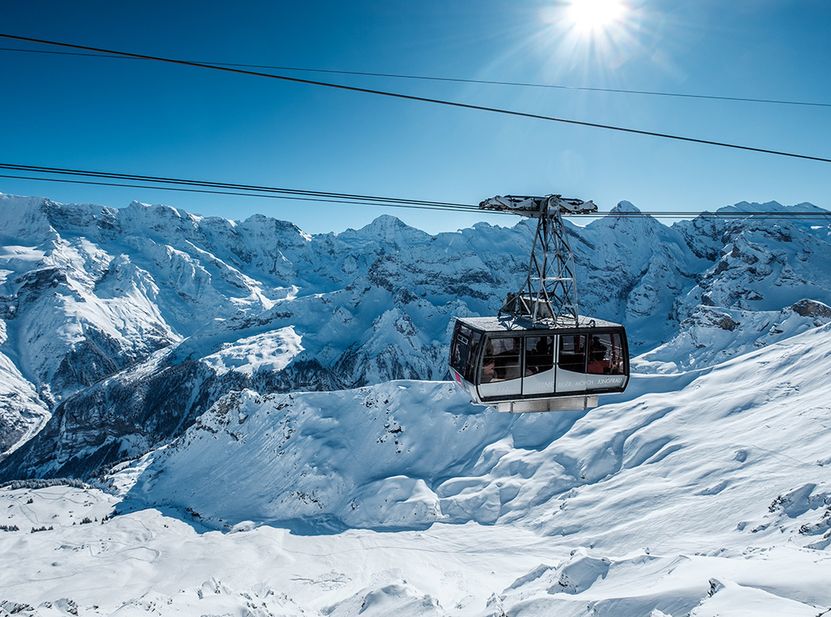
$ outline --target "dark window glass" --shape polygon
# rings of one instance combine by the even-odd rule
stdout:
[[[474,381],[476,362],[478,358],[482,339],[482,334],[477,332],[472,332],[471,337],[471,341],[469,349],[468,359],[464,375],[465,380],[472,382]]]
[[[450,363],[451,367],[463,374],[469,348],[471,331],[457,322],[455,328],[452,342]]]
[[[580,373],[586,373],[586,337],[583,335],[561,335],[559,348],[558,367],[563,370]]]
[[[587,372],[593,374],[602,374],[619,375],[624,373],[624,360],[620,334],[616,333],[604,333],[590,336],[589,347],[589,355]]]
[[[520,352],[522,339],[518,337],[510,338],[495,338],[487,340],[483,359],[480,383],[488,383],[520,378]]]
[[[525,338],[525,376],[530,376],[547,371],[552,369],[553,365],[554,348],[553,337],[549,336],[530,336]]]
[[[451,348],[451,358],[450,365],[457,371],[468,381],[473,381],[474,368],[481,340],[481,334],[476,332],[465,326],[457,323]]]
[[[625,360],[621,334],[617,333],[613,333],[611,336],[612,345],[610,374],[619,375],[625,374]]]
[[[589,345],[589,358],[587,366],[587,373],[594,374],[610,374],[612,363],[612,346],[611,335],[607,333],[601,334],[594,334],[590,336]]]

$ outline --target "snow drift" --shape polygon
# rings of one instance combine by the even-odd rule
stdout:
[[[226,530],[245,519],[315,532],[346,528],[419,529],[437,522],[517,523],[592,549],[618,552],[649,548],[695,551],[704,536],[714,545],[754,544],[789,534],[793,543],[822,549],[831,543],[826,501],[831,492],[831,431],[825,430],[831,408],[831,384],[827,377],[831,348],[831,326],[825,326],[708,369],[670,375],[636,376],[629,392],[588,413],[504,415],[471,403],[451,383],[395,382],[343,392],[260,395],[246,390],[223,397],[178,439],[142,461],[142,471],[125,501],[125,508],[161,506],[197,512],[200,523]]]

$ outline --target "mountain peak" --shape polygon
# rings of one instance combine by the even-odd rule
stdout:
[[[640,209],[630,202],[625,200],[621,200],[610,212],[615,213],[641,213]]]
[[[404,234],[412,235],[413,234],[429,236],[429,234],[408,225],[398,218],[391,215],[385,214],[377,217],[368,224],[356,231],[363,235],[369,234],[373,234],[384,240],[391,240]]]
[[[154,216],[158,216],[185,220],[193,222],[200,220],[200,216],[166,204],[151,204],[134,200],[127,207],[128,211],[139,211],[143,213],[148,213]]]
[[[367,225],[361,229],[401,229],[409,227],[402,221],[393,215],[384,214],[377,217]]]

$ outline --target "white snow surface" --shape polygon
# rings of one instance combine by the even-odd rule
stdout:
[[[443,378],[450,315],[490,314],[526,266],[530,226],[476,228],[432,236],[386,216],[359,230],[310,237],[291,224],[260,216],[235,222],[137,202],[122,210],[0,195],[0,464],[4,473],[47,477],[69,472],[88,477],[98,464],[123,461],[87,486],[31,481],[0,486],[0,615],[479,616],[831,615],[831,234],[827,225],[753,219],[752,211],[790,208],[776,203],[731,205],[749,218],[729,221],[702,218],[666,227],[649,218],[607,217],[581,229],[570,225],[586,312],[626,323],[637,356],[630,388],[587,413],[505,415],[471,403]]]
[[[134,463],[119,466],[108,479],[108,492],[62,486],[0,489],[0,513],[20,531],[0,531],[0,598],[23,615],[153,614],[482,616],[819,615],[831,609],[831,382],[826,378],[831,351],[831,326],[825,325],[705,369],[638,376],[626,394],[586,414],[503,415],[468,403],[447,383],[401,381],[342,392],[270,395],[242,392],[222,398],[179,439]],[[31,534],[30,527],[55,527]],[[120,513],[102,523],[114,507]]]
[[[291,326],[240,339],[231,343],[224,343],[218,352],[206,356],[201,360],[217,374],[222,375],[230,371],[237,371],[249,376],[262,369],[277,371],[284,369],[302,350],[301,339]]]
[[[152,505],[196,510],[205,525],[226,530],[244,519],[296,527],[300,531],[361,527],[377,529],[422,528],[436,522],[520,523],[546,534],[568,537],[603,550],[634,550],[641,547],[636,533],[626,542],[627,531],[651,525],[653,542],[694,551],[701,539],[701,521],[687,513],[703,509],[711,541],[732,542],[735,534],[760,538],[796,530],[817,512],[800,512],[793,522],[771,518],[765,509],[776,497],[801,488],[808,494],[831,490],[831,430],[831,384],[827,378],[831,346],[831,324],[708,369],[667,375],[636,375],[628,391],[589,413],[505,414],[472,403],[451,383],[398,381],[349,391],[260,395],[246,390],[221,399],[179,438],[156,454],[125,499],[131,508]]]

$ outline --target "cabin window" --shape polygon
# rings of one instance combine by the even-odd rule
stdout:
[[[530,336],[525,338],[525,367],[524,376],[529,377],[553,369],[554,344],[554,338],[551,336]]]
[[[451,351],[451,367],[455,369],[465,380],[472,382],[474,374],[475,365],[482,337],[481,333],[476,332],[465,326],[457,323]]]
[[[572,372],[581,373],[586,373],[586,336],[582,335],[561,335],[560,340],[558,362],[557,362],[559,369]]]
[[[487,340],[483,359],[480,383],[489,383],[515,379],[519,379],[521,375],[520,364],[521,339],[517,337],[510,338],[493,338]]]
[[[589,342],[589,354],[587,368],[587,372],[591,374],[597,374],[620,375],[624,374],[624,363],[622,343],[620,334],[616,333],[591,334]]]

